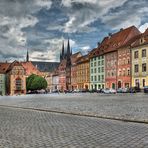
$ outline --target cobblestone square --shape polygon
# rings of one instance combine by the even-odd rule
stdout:
[[[113,118],[122,117],[126,119],[139,119],[139,121],[145,121],[148,117],[148,96],[145,94],[139,93],[141,94],[118,94],[114,95],[94,94],[58,94],[36,95],[21,96],[5,97],[0,97],[0,148],[64,148],[132,148],[148,148],[148,124],[113,120],[98,118],[94,116],[108,116]],[[80,116],[69,114],[66,115],[65,113],[71,113],[81,115]],[[87,115],[91,115],[95,117],[85,116]],[[59,113],[54,113],[55,110]],[[60,113],[61,112],[64,112],[64,114]]]

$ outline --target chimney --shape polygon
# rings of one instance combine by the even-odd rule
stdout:
[[[112,35],[112,33],[108,33],[108,36],[111,37]]]
[[[100,42],[97,43],[98,47],[100,46]]]
[[[121,28],[120,31],[123,31],[125,29]]]

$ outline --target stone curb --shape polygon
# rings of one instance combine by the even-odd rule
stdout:
[[[8,108],[19,109],[27,110],[38,111],[44,112],[55,113],[61,114],[72,115],[80,116],[89,117],[104,119],[115,120],[119,121],[128,122],[141,123],[148,124],[148,120],[143,119],[145,120],[130,119],[120,117],[116,117],[103,115],[96,115],[84,113],[80,113],[70,112],[57,110],[43,109],[39,108],[25,107],[14,106],[4,105],[0,105],[0,107]]]

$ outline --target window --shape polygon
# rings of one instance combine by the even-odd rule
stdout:
[[[95,76],[94,75],[94,80],[97,81],[97,77]]]
[[[130,64],[130,59],[129,60],[128,58],[127,63]]]
[[[102,72],[104,72],[104,67],[102,67]]]
[[[142,52],[142,57],[146,57],[146,49],[143,49]]]
[[[21,79],[17,78],[19,79],[16,79],[15,83],[16,85],[16,90],[21,90]]]
[[[142,72],[146,72],[146,63],[143,63],[142,66]]]
[[[129,77],[130,73],[130,70],[128,69],[127,74]]]
[[[104,64],[104,60],[102,60],[102,66]]]
[[[93,67],[93,63],[91,63],[91,67]]]
[[[100,65],[100,61],[98,61],[98,65]]]
[[[100,66],[98,69],[98,73],[100,73]]]
[[[93,76],[91,76],[91,81],[93,81]]]
[[[145,79],[143,79],[143,87],[145,87]]]
[[[96,62],[94,62],[94,66],[96,66]]]
[[[94,70],[94,73],[96,73],[96,67]]]
[[[93,73],[93,69],[91,69],[91,73]]]
[[[139,65],[137,63],[135,66],[135,71],[136,73],[139,72]]]
[[[100,81],[100,75],[98,75],[98,81]]]
[[[138,51],[135,51],[134,54],[134,58],[137,59],[138,57]]]
[[[102,75],[102,80],[104,80],[104,75]]]

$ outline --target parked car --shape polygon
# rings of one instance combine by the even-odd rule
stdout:
[[[103,90],[103,93],[108,94],[110,94],[110,90],[111,89],[107,88]]]
[[[130,87],[132,88],[129,88],[128,92],[131,93],[136,93],[136,91],[135,87]]]
[[[144,93],[148,93],[148,86],[145,86],[144,89]]]
[[[129,91],[129,89],[127,88],[119,88],[117,91],[117,93],[128,93]]]
[[[111,94],[116,94],[118,92],[114,89],[111,89],[109,90]]]
[[[95,89],[93,89],[88,91],[91,93],[97,93],[97,90]]]

